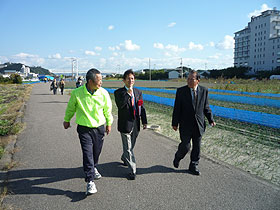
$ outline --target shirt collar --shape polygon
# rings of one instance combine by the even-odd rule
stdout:
[[[92,95],[96,92],[97,92],[98,89],[97,89],[92,92],[89,88],[88,90],[87,84],[86,82],[85,87],[88,93],[90,93]]]
[[[128,91],[129,87],[128,89],[126,86],[124,86],[127,91]],[[133,87],[132,90],[132,94],[134,94],[133,91]]]

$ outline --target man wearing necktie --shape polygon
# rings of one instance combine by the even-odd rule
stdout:
[[[200,175],[200,172],[197,166],[199,162],[200,156],[200,152],[201,142],[202,136],[205,131],[206,127],[205,116],[211,126],[215,126],[216,124],[214,121],[212,113],[208,103],[208,89],[204,87],[199,85],[200,80],[200,76],[197,71],[192,70],[189,74],[187,81],[187,85],[177,89],[172,119],[172,127],[175,131],[179,130],[181,142],[175,155],[173,162],[174,167],[178,169],[180,160],[183,159],[190,149],[191,145],[190,143],[191,139],[192,141],[191,161],[189,165],[189,171],[196,175]]]
[[[118,108],[118,125],[117,123],[118,130],[121,134],[123,148],[123,152],[121,158],[124,164],[129,167],[129,174],[128,179],[133,180],[136,178],[136,163],[134,154],[133,149],[135,145],[137,136],[138,136],[140,129],[140,118],[143,125],[143,129],[147,129],[147,121],[146,112],[143,103],[142,92],[139,90],[133,87],[134,83],[134,79],[135,75],[131,69],[125,72],[123,76],[123,81],[125,85],[123,88],[119,88],[114,92],[115,100],[116,104]]]

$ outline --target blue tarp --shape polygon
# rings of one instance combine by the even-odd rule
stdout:
[[[50,80],[53,80],[54,78],[54,77],[47,75],[40,75],[37,77],[41,80],[44,80],[46,78]]]
[[[245,96],[224,95],[222,95],[209,93],[209,98],[212,99],[216,100],[233,102],[238,103],[250,104],[254,105],[263,106],[267,106],[280,108],[280,100],[271,99],[263,98],[257,98]],[[150,91],[166,93],[172,94],[176,94],[176,90],[169,90],[157,88],[152,88],[140,87],[136,87],[139,89],[145,91]],[[237,91],[233,91],[230,93],[235,92],[239,92]],[[280,94],[273,94],[276,95],[280,95]],[[223,92],[225,91],[220,91]],[[264,95],[267,96],[269,95]]]
[[[280,115],[276,115],[259,112],[235,109],[210,105],[210,107],[214,115],[225,118],[227,118],[244,122],[256,124],[270,127],[280,129]],[[143,94],[143,98],[144,100],[173,107],[175,99],[156,96],[153,95]],[[110,93],[114,93],[115,90],[106,88],[106,90]]]

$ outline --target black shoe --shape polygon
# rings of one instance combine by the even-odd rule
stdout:
[[[122,159],[121,159],[123,163],[121,164],[124,166],[128,166],[128,164]]]
[[[189,167],[189,171],[193,174],[196,175],[200,175],[201,174],[198,168],[196,167]]]
[[[136,178],[136,174],[132,173],[129,173],[128,175],[128,179],[131,180],[135,180]]]
[[[179,159],[178,161],[175,157],[173,161],[173,166],[176,168],[180,167],[179,166]]]

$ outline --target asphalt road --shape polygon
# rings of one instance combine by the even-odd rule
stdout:
[[[62,124],[67,103],[69,99],[69,95],[52,95],[49,89],[49,84],[35,84],[27,105],[24,120],[26,128],[19,136],[16,144],[17,150],[13,158],[19,165],[8,172],[9,184],[9,193],[4,200],[4,205],[16,209],[85,209],[105,210],[110,209],[194,209],[198,210],[213,209],[253,209],[268,210],[280,209],[280,188],[229,165],[202,156],[200,164],[201,176],[195,176],[188,173],[187,169],[189,161],[189,156],[181,161],[179,169],[173,169],[172,162],[177,147],[177,143],[150,130],[141,131],[137,141],[135,150],[137,165],[137,179],[133,181],[126,180],[127,169],[121,165],[120,157],[122,149],[120,136],[116,129],[116,118],[110,135],[106,136],[98,168],[103,177],[95,182],[98,190],[96,194],[86,197],[84,193],[86,188],[82,167],[82,155],[74,120],[71,121],[73,127],[64,131]],[[1,177],[4,177],[4,172],[1,172]]]

